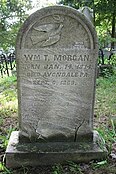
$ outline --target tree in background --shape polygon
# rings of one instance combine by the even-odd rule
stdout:
[[[109,45],[111,42],[110,48],[111,50],[115,48],[116,37],[116,33],[115,28],[116,28],[115,24],[116,8],[115,0],[61,0],[60,3],[66,5],[73,7],[77,9],[81,8],[85,6],[87,6],[93,9],[94,11],[94,24],[96,27],[100,43],[100,47],[105,47]]]
[[[115,48],[116,36],[116,34],[115,27],[116,29],[115,22],[116,11],[115,6],[115,0],[61,0],[60,3],[66,5],[71,6],[74,8],[78,9],[84,7],[82,6],[87,6],[93,9],[94,11],[94,24],[96,27],[100,43],[100,48],[107,47],[109,44],[111,50]],[[2,48],[5,50],[13,46],[14,48],[17,33],[21,25],[28,15],[27,13],[29,9],[31,9],[32,0],[0,0],[0,48]]]
[[[116,8],[116,1],[114,0],[98,0],[98,1],[96,0],[95,3],[96,19],[96,24],[98,32],[98,35],[102,34],[101,35],[101,42],[103,41],[106,45],[104,45],[104,47],[108,44],[111,43],[111,50],[114,49],[116,40],[116,33],[115,28],[116,28],[115,24]]]
[[[28,16],[27,13],[28,11],[31,7],[31,0],[0,0],[0,48],[3,48],[5,50],[9,49],[10,47],[14,47],[17,33],[21,25],[27,17]]]
[[[93,2],[93,0],[61,0],[60,3],[61,4],[62,4],[73,7],[77,9],[78,9],[84,6],[92,6]]]

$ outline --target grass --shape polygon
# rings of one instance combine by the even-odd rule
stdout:
[[[116,113],[116,94],[115,96],[116,92],[116,76],[109,76],[108,78],[102,77],[98,78],[97,81],[96,95],[96,99],[95,112],[97,116],[98,117],[102,116],[103,117],[105,115],[109,117],[110,115],[110,117],[115,115]]]
[[[16,112],[17,114],[17,97],[16,82],[16,76],[12,76],[10,77],[0,78],[0,118],[8,117],[12,117]]]
[[[107,77],[101,77],[97,79],[96,86],[96,96],[95,109],[94,114],[95,112],[95,125],[96,129],[104,139],[108,150],[110,155],[112,148],[112,144],[116,142],[116,94],[116,75],[110,75]]]
[[[110,155],[112,148],[112,144],[116,142],[116,77],[115,75],[111,75],[106,78],[107,77],[101,77],[97,79],[96,88],[96,96],[94,122],[94,127],[100,134],[104,139]],[[7,145],[9,137],[12,131],[18,127],[17,124],[17,117],[18,119],[17,112],[17,84],[16,86],[17,81],[15,76],[10,77],[0,78],[0,148],[5,149]],[[88,173],[95,174],[115,174],[116,172],[116,167],[114,162],[108,157],[106,160],[98,162],[98,161],[95,162],[93,161],[88,164],[77,164],[69,161],[67,165],[55,165],[50,168],[43,167],[45,168],[41,169],[36,169],[28,167],[16,170],[10,170],[6,168],[2,161],[0,163],[0,173],[5,174],[29,174],[33,173],[52,174],[90,174]]]
[[[10,77],[0,78],[0,142],[3,142],[1,143],[0,144],[0,148],[5,149],[8,143],[8,140],[13,129],[14,130],[16,127],[15,123],[16,121],[14,120],[17,120],[17,95],[16,80],[16,76],[12,76]]]

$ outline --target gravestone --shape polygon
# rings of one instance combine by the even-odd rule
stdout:
[[[93,131],[93,115],[95,92],[96,68],[98,49],[98,43],[95,30],[90,21],[81,13],[72,8],[61,6],[53,6],[51,7],[47,7],[37,11],[27,19],[20,30],[17,38],[16,47],[17,71],[18,86],[19,126],[20,130],[12,132],[6,152],[6,163],[7,167],[16,167],[28,165],[34,166],[35,165],[51,165],[57,163],[66,163],[66,161],[85,162],[95,159],[101,159],[106,157],[106,150],[97,132]]]

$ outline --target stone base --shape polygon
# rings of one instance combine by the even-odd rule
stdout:
[[[13,168],[25,166],[32,166],[47,165],[51,165],[59,163],[61,164],[65,164],[69,161],[78,162],[88,162],[92,160],[98,160],[106,158],[107,154],[107,151],[103,142],[99,135],[95,130],[94,133],[94,137],[93,142],[65,142],[59,142],[33,143],[19,143],[19,133],[18,131],[14,131],[11,135],[6,151],[6,166],[9,168]]]

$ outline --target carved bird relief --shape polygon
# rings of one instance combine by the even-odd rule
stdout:
[[[63,24],[61,23],[55,23],[51,24],[52,23],[48,24],[45,24],[35,27],[32,28],[36,31],[36,34],[32,34],[31,37],[32,44],[34,45],[39,44],[37,45],[41,47],[45,47],[51,45],[52,45],[58,42],[61,36],[61,31],[63,27]]]

